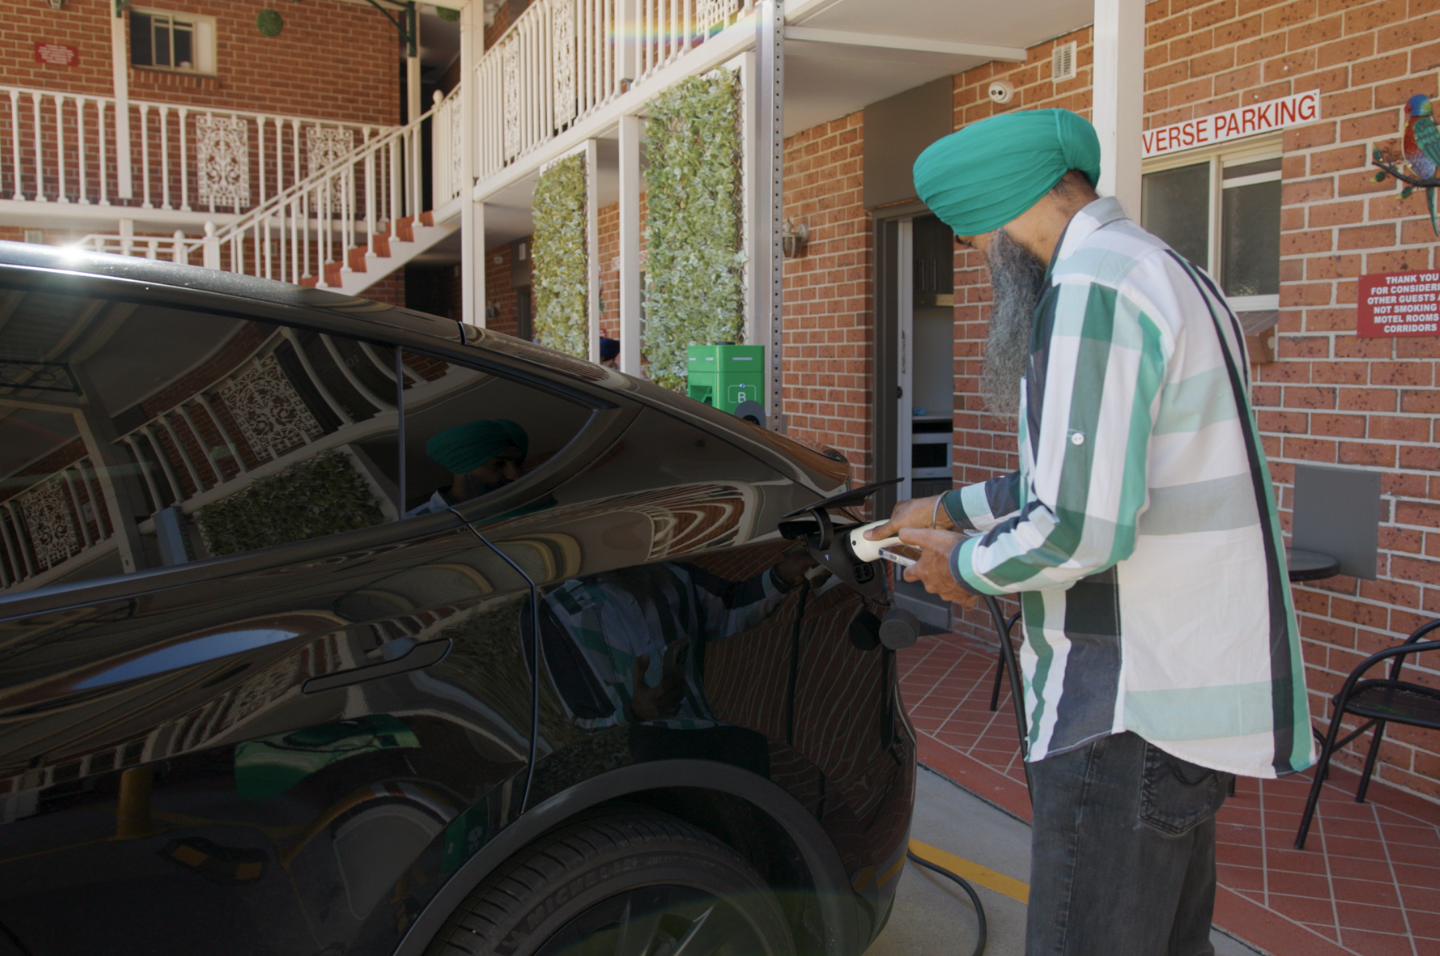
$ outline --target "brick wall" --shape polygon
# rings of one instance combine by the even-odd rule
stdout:
[[[215,17],[217,77],[208,78],[135,68],[130,69],[130,98],[182,104],[195,108],[235,109],[387,125],[399,121],[399,37],[393,26],[377,11],[365,5],[325,0],[283,6],[284,28],[279,36],[267,39],[256,30],[254,19],[260,6],[217,0],[162,0],[155,8]],[[113,95],[109,16],[114,0],[67,0],[64,9],[52,12],[44,1],[7,4],[6,29],[0,32],[0,84],[106,96]],[[36,63],[32,52],[35,42],[65,44],[79,51],[76,66],[64,67]]]
[[[1278,361],[1254,366],[1253,396],[1287,531],[1295,463],[1312,462],[1381,471],[1383,500],[1378,581],[1342,577],[1294,587],[1314,714],[1329,719],[1328,698],[1363,656],[1392,645],[1440,607],[1440,425],[1440,388],[1435,369],[1440,339],[1360,339],[1355,336],[1356,278],[1363,273],[1440,267],[1422,195],[1399,201],[1394,183],[1374,184],[1366,162],[1371,144],[1393,150],[1404,100],[1415,92],[1436,96],[1440,49],[1440,3],[1411,0],[1266,2],[1262,0],[1158,0],[1147,5],[1146,128],[1311,90],[1322,91],[1322,121],[1283,133],[1282,255]],[[986,274],[978,255],[960,253],[956,258],[957,326],[956,481],[969,482],[1015,467],[1013,431],[985,414],[974,392],[986,321]],[[1010,78],[1018,95],[1005,109],[1063,106],[1088,114],[1091,54],[1089,29],[1059,39],[1079,41],[1080,76],[1061,85],[1049,79],[1050,43],[1034,48],[1024,64],[988,64],[956,77],[956,127],[993,112],[983,88],[993,76]],[[1440,797],[1440,736],[1390,726],[1376,777],[1433,798]],[[987,632],[989,622],[974,614],[960,626]],[[1415,678],[1440,686],[1435,670],[1419,669]],[[1357,765],[1355,753],[1336,758]]]
[[[872,412],[871,365],[873,358],[872,225],[863,205],[863,113],[857,112],[787,138],[785,146],[785,217],[808,224],[809,240],[803,255],[786,261],[784,273],[784,403],[791,437],[837,448],[848,456],[856,481],[871,481]]]

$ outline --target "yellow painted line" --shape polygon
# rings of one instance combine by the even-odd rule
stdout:
[[[973,883],[983,886],[1028,905],[1029,885],[1013,878],[919,841],[912,839],[909,844],[911,850],[918,857],[942,867]]]

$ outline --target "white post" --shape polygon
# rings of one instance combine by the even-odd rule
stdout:
[[[113,90],[115,102],[115,138],[117,181],[117,196],[122,199],[133,199],[130,145],[130,118],[128,98],[128,46],[125,16],[118,12],[111,19],[111,39]],[[108,7],[113,0],[105,0]]]
[[[618,75],[616,79],[616,90],[620,91],[628,84],[632,84],[639,77],[641,69],[639,59],[641,41],[639,36],[640,20],[638,5],[643,0],[615,0],[615,17],[618,37],[615,69]]]
[[[1101,172],[1097,190],[1101,195],[1115,196],[1130,215],[1138,218],[1140,211],[1141,183],[1144,45],[1144,0],[1095,0],[1094,41],[1093,121],[1101,143]]]
[[[588,347],[590,361],[599,363],[600,359],[600,272],[598,226],[598,143],[594,138],[586,142],[585,158],[586,180],[586,244]]]
[[[420,19],[418,12],[414,19],[414,33],[413,42],[416,55],[407,57],[406,65],[407,89],[407,111],[405,120],[407,124],[413,121],[422,114],[421,81],[421,63],[418,53],[420,45]],[[400,10],[397,14],[404,15]]]
[[[638,116],[626,115],[619,119],[619,274],[620,284],[619,301],[620,323],[620,371],[635,376],[642,374],[640,312],[642,291],[640,285],[640,169],[641,121]]]
[[[462,278],[462,322],[483,327],[486,321],[484,263],[485,247],[483,206],[474,198],[477,106],[475,67],[478,62],[484,34],[483,9],[480,3],[470,3],[460,8],[461,109],[461,181],[459,185],[462,252],[461,266]]]

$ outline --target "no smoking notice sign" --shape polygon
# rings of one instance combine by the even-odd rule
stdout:
[[[1440,335],[1440,272],[1400,272],[1360,276],[1358,285],[1357,332],[1358,337],[1390,337]]]

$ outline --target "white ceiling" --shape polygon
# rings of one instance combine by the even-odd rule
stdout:
[[[1094,0],[815,0],[789,4],[796,12],[786,22],[792,26],[890,38],[1027,48],[1094,22]],[[785,130],[786,136],[848,114],[880,100],[946,75],[953,75],[988,61],[990,57],[918,52],[886,48],[787,40],[785,46]]]

